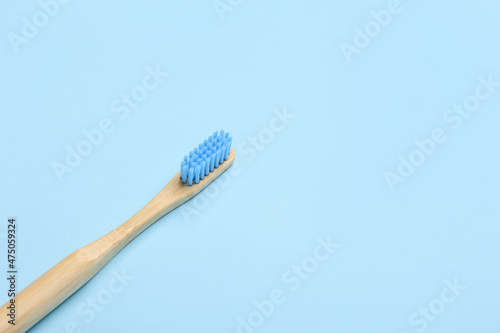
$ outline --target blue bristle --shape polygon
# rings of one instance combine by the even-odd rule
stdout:
[[[205,160],[205,176],[208,176],[210,172],[210,161],[208,156]]]
[[[184,184],[185,183],[187,182],[187,177],[188,169],[187,165],[183,165],[181,168],[181,178]]]
[[[228,158],[228,146],[226,143],[223,147],[223,158],[225,162]]]
[[[220,151],[219,164],[223,164],[224,160],[225,152],[225,147],[223,146],[219,149]]]
[[[198,184],[200,180],[200,176],[201,166],[199,165],[197,165],[194,172],[195,179],[195,183]]]
[[[181,163],[181,168],[180,177],[182,180],[183,172],[183,167],[187,164],[185,160],[184,159]]]
[[[215,153],[212,153],[210,157],[210,166],[209,171],[212,172],[214,171],[215,161]]]
[[[201,143],[185,156],[181,162],[181,168],[180,177],[182,182],[191,186],[195,183],[196,185],[227,160],[231,151],[232,139],[229,133],[221,130],[215,132]]]
[[[214,167],[217,168],[219,167],[220,155],[220,149],[218,149],[215,154],[215,162]]]
[[[205,166],[206,162],[203,160],[200,164],[200,180],[203,180],[205,177]]]
[[[189,170],[188,179],[188,185],[191,186],[192,186],[193,182],[194,174],[194,169],[192,166]]]

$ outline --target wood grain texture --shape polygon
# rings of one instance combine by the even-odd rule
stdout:
[[[198,184],[191,186],[182,183],[179,173],[165,186],[161,192],[136,214],[124,223],[106,235],[90,244],[77,250],[69,255],[15,296],[16,311],[16,325],[8,324],[7,307],[10,301],[4,304],[0,310],[0,332],[25,332],[59,305],[87,282],[109,262],[118,252],[143,231],[163,216],[189,200],[205,188],[233,164],[236,153],[232,147],[228,160]]]

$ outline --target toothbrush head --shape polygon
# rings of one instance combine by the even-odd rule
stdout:
[[[232,138],[229,133],[225,133],[224,131],[217,131],[201,143],[187,155],[186,155],[181,163],[180,177],[183,183],[191,186],[194,184],[198,184],[213,172],[227,161],[231,153]]]

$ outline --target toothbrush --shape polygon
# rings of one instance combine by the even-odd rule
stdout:
[[[186,156],[181,163],[181,170],[149,203],[136,214],[124,223],[96,241],[75,251],[54,266],[10,300],[0,310],[0,332],[25,332],[39,321],[80,288],[94,276],[121,250],[131,241],[143,231],[165,215],[189,200],[199,193],[232,165],[235,157],[235,150],[231,147],[232,139],[227,133],[217,131]],[[14,301],[16,311],[15,326],[8,323],[10,311],[7,307]]]

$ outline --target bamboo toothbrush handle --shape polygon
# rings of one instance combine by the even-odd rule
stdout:
[[[24,332],[28,330],[86,283],[95,275],[124,247],[139,234],[153,223],[178,205],[177,201],[183,200],[176,197],[167,197],[164,193],[180,180],[174,178],[154,199],[130,219],[120,226],[94,242],[75,251],[66,257],[21,291],[13,298],[15,307],[15,325],[9,324],[12,299],[5,303],[0,310],[0,333],[13,333]]]
[[[25,332],[39,321],[80,288],[102,269],[117,253],[139,234],[157,220],[177,206],[179,199],[175,197],[168,199],[163,193],[180,181],[175,178],[148,205],[123,224],[98,240],[73,252],[58,263],[20,292],[13,298],[15,306],[15,326],[9,323],[10,306],[12,299],[5,303],[0,310],[0,333],[12,333]]]
[[[94,242],[74,252],[66,257],[19,293],[14,297],[15,313],[15,326],[9,323],[11,309],[7,308],[13,303],[10,299],[0,310],[0,332],[25,332],[36,323],[54,309],[88,281],[107,263],[101,258],[92,258],[93,249]]]

